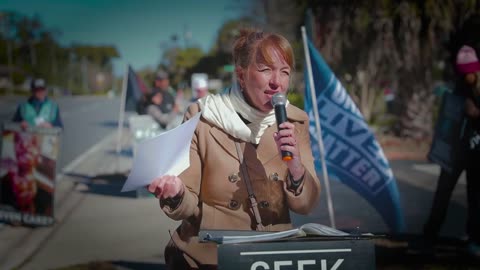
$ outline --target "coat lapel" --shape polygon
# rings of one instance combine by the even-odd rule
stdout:
[[[267,129],[263,135],[257,148],[255,149],[253,145],[248,144],[248,147],[245,142],[241,141],[240,145],[243,152],[245,161],[248,167],[253,167],[258,166],[258,160],[263,164],[268,162],[276,156],[280,155],[278,154],[275,142],[273,138],[273,134],[276,130],[276,126],[272,126]],[[212,136],[217,143],[229,154],[236,159],[239,160],[235,145],[235,139],[218,128],[214,127],[209,131]],[[256,156],[258,158],[252,158]]]
[[[212,136],[219,145],[229,154],[236,159],[239,160],[239,158],[236,151],[235,142],[235,138],[232,137],[216,127],[212,127],[209,132]],[[244,148],[244,144],[242,142],[242,148]]]
[[[260,140],[259,144],[257,148],[257,156],[259,161],[263,164],[265,164],[280,154],[278,153],[277,149],[276,144],[273,138],[273,133],[277,130],[276,126],[273,125],[268,128],[265,131]]]

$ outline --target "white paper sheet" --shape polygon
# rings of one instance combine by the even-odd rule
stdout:
[[[133,162],[133,167],[121,191],[123,192],[130,191],[149,185],[153,179],[157,178],[164,175],[178,175],[190,166],[189,153],[192,136],[200,118],[201,113],[197,113],[196,115],[181,125],[175,128],[150,139],[146,139],[140,142],[137,147]]]

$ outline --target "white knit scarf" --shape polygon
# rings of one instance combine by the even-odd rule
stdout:
[[[238,86],[234,86],[231,88],[226,90],[222,93],[213,95],[209,95],[199,100],[198,101],[201,107],[202,115],[206,120],[225,131],[225,132],[238,139],[256,144],[258,144],[265,130],[276,122],[274,110],[267,113],[260,112],[247,104]],[[251,123],[247,125],[244,123],[238,114]]]

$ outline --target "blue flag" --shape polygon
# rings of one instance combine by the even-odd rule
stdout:
[[[325,152],[326,165],[329,176],[340,181],[351,188],[367,200],[380,214],[388,226],[395,232],[401,232],[405,230],[405,225],[395,178],[383,151],[368,126],[361,113],[344,88],[309,39],[308,44],[311,61],[313,77],[316,93],[317,104]],[[312,149],[315,159],[315,165],[318,171],[322,171],[319,143],[316,136],[315,119],[313,111],[311,94],[307,71],[305,71],[306,88],[305,93],[305,111],[309,114]]]

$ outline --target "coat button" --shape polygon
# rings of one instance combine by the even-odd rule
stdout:
[[[228,180],[232,183],[234,183],[239,180],[239,177],[237,173],[234,173],[228,176]]]
[[[270,180],[277,181],[279,180],[279,176],[278,173],[274,172],[276,173],[271,173],[269,177]]]
[[[229,208],[235,210],[239,208],[240,206],[239,202],[235,200],[231,200],[229,203]]]
[[[267,201],[262,201],[259,203],[259,207],[262,208],[268,208],[269,206],[269,202]]]

